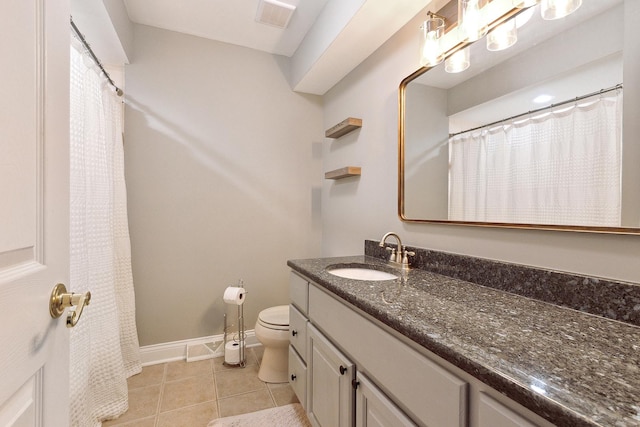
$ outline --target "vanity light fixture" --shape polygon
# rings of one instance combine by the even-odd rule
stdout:
[[[572,13],[578,9],[582,5],[582,0],[541,0],[541,14],[543,19],[548,20],[552,20],[562,18]]]
[[[464,48],[457,51],[450,56],[445,60],[445,71],[448,73],[458,73],[463,71],[467,69],[470,65],[470,47],[468,46]]]
[[[517,30],[515,18],[512,18],[494,28],[493,30],[488,33],[486,40],[486,46],[489,51],[498,51],[506,49],[515,44],[517,40]]]
[[[476,41],[483,37],[487,32],[487,25],[484,14],[482,0],[458,0],[458,34],[461,41],[466,41],[471,42]]]
[[[444,58],[444,53],[441,48],[441,40],[445,27],[444,18],[429,12],[427,21],[426,19],[420,29],[420,41],[419,45],[420,57],[420,65],[426,67],[432,67],[442,62]]]

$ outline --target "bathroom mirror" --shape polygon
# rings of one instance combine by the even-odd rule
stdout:
[[[519,23],[517,44],[505,50],[488,52],[485,37],[470,45],[470,68],[455,74],[445,73],[444,62],[433,68],[421,68],[402,81],[399,90],[399,171],[398,210],[402,221],[463,225],[640,234],[640,161],[639,126],[630,122],[640,117],[640,101],[637,90],[640,79],[639,47],[640,27],[624,17],[640,10],[631,0],[585,1],[576,12],[562,19],[546,21],[540,17],[539,5],[523,11],[514,9],[503,16],[514,16],[525,23]],[[548,174],[538,171],[550,166],[533,166],[538,160],[524,159],[524,164],[498,175],[492,173],[502,168],[495,159],[485,159],[493,149],[479,139],[467,141],[467,148],[480,141],[480,157],[469,156],[456,145],[458,132],[465,135],[493,133],[495,129],[511,129],[545,120],[549,114],[563,116],[568,110],[587,109],[603,99],[608,106],[610,98],[615,100],[614,115],[606,117],[605,123],[613,123],[618,145],[611,154],[612,162],[593,167],[578,148],[563,148],[561,156],[569,156],[578,167],[570,172],[560,163],[560,173]],[[564,204],[533,217],[519,212],[530,205],[541,206],[545,198],[556,198],[564,196],[575,199],[571,212],[562,212]],[[469,192],[468,180],[487,182],[497,179],[501,186],[516,187],[515,195],[479,196],[477,188]],[[508,199],[506,205],[496,209],[496,199]],[[574,143],[569,132],[563,141],[569,147]],[[594,188],[601,188],[597,200],[590,194]],[[598,162],[606,156],[596,152],[593,158]],[[607,175],[610,183],[598,181],[602,175]],[[507,150],[514,150],[515,144],[509,139]],[[539,149],[534,143],[529,149],[532,153]],[[624,81],[624,89],[612,89]],[[512,151],[498,155],[515,157]],[[542,191],[542,186],[552,189],[550,193]],[[479,128],[469,134],[462,131]]]

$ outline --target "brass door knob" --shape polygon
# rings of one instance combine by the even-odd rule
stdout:
[[[61,316],[66,308],[76,306],[75,310],[70,311],[67,317],[66,326],[70,328],[75,326],[79,320],[85,305],[89,305],[91,298],[91,292],[81,293],[68,293],[64,284],[58,283],[60,284],[55,285],[51,293],[49,310],[52,318],[57,318]]]

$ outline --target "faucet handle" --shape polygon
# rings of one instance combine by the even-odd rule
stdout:
[[[396,262],[396,249],[391,247],[387,247],[384,249],[391,252],[391,254],[389,258],[389,261]]]
[[[408,256],[415,256],[415,252],[413,251],[408,251],[406,248],[406,246],[403,246],[403,253],[402,264],[403,268],[407,268],[409,267]]]
[[[411,256],[415,256],[417,254],[413,251],[408,251],[406,247],[407,246],[403,246],[403,252],[407,255]]]

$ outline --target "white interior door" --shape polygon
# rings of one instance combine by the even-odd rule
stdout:
[[[0,5],[0,159],[0,426],[47,426],[60,427],[68,425],[69,332],[65,324],[66,315],[53,320],[49,313],[49,298],[55,283],[68,283],[69,273],[69,181],[69,0],[1,0]]]

